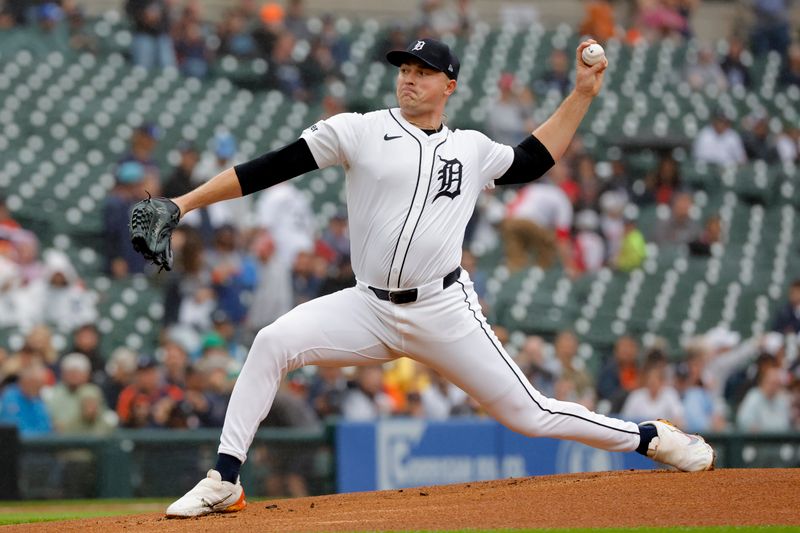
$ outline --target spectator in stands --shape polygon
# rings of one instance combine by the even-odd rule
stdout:
[[[569,380],[571,386],[574,391],[574,400],[588,408],[593,410],[595,399],[595,393],[593,380],[585,369],[583,363],[578,356],[578,338],[572,331],[566,330],[558,333],[553,344],[555,354],[554,373],[561,379]]]
[[[618,338],[614,346],[613,358],[609,359],[602,368],[598,376],[596,388],[599,400],[607,400],[609,407],[605,412],[619,412],[629,392],[640,386],[640,373],[638,364],[639,344],[637,340],[629,335],[624,335]]]
[[[620,414],[624,418],[637,421],[652,420],[661,417],[669,420],[679,427],[684,427],[684,411],[682,402],[676,390],[668,382],[667,372],[668,368],[665,362],[660,360],[652,360],[645,366],[642,376],[642,387],[631,391],[627,397]]]
[[[533,88],[536,94],[540,95],[544,95],[551,91],[555,91],[562,97],[567,94],[571,89],[572,83],[570,79],[570,59],[566,52],[562,49],[556,47],[551,53],[549,60],[549,68],[540,79],[534,81]]]
[[[117,412],[121,426],[131,428],[162,427],[167,425],[174,405],[183,399],[183,393],[181,389],[173,385],[166,384],[163,379],[161,371],[154,359],[148,356],[144,356],[139,358],[133,383],[124,388],[120,394],[117,404]]]
[[[607,190],[600,198],[601,215],[600,224],[600,230],[602,235],[606,242],[607,256],[608,260],[612,262],[619,254],[625,234],[624,212],[627,202],[626,195],[616,190]]]
[[[124,278],[131,274],[144,272],[146,263],[143,257],[134,250],[130,243],[129,214],[133,204],[147,197],[144,187],[144,168],[138,162],[128,161],[119,165],[116,175],[116,184],[104,201],[103,212],[104,251],[106,255],[106,272],[119,279]]]
[[[271,57],[276,43],[280,35],[285,32],[283,8],[279,3],[271,2],[263,5],[260,9],[259,14],[260,26],[253,31],[252,35],[259,56],[266,59]]]
[[[415,18],[415,28],[429,28],[432,36],[439,38],[447,34],[460,34],[468,32],[473,20],[473,13],[467,1],[458,2],[458,6],[454,8],[442,0],[421,0]]]
[[[310,35],[307,23],[308,23],[305,11],[305,4],[304,0],[288,0],[284,22],[285,28],[299,39],[307,39]]]
[[[178,343],[172,340],[168,340],[162,344],[159,355],[164,372],[164,379],[166,383],[185,389],[189,364],[189,357],[185,349]]]
[[[785,65],[779,77],[779,84],[782,86],[787,86],[792,85],[796,87],[800,87],[800,43],[795,43],[789,47],[786,60],[784,64]]]
[[[317,367],[317,371],[309,385],[308,395],[310,403],[321,420],[327,417],[340,415],[342,410],[342,405],[344,398],[347,393],[347,382],[340,367]]]
[[[120,159],[117,164],[117,174],[124,163],[131,161],[139,163],[143,168],[142,188],[153,196],[161,194],[161,169],[155,158],[155,151],[163,134],[162,129],[153,122],[145,122],[134,130],[131,139],[131,150]]]
[[[117,425],[117,418],[115,413],[106,406],[102,392],[99,388],[89,387],[81,387],[78,392],[78,397],[80,408],[80,414],[78,422],[74,426],[74,433],[98,435],[106,435],[114,430]]]
[[[761,353],[763,341],[761,337],[756,337],[742,341],[741,335],[722,327],[716,327],[690,341],[687,346],[687,352],[692,356],[694,352],[698,352],[703,359],[704,364],[701,376],[704,386],[710,390],[715,396],[721,398],[727,384],[732,381],[731,377],[737,370],[750,364]]]
[[[800,279],[795,279],[791,284],[788,291],[788,297],[786,303],[782,305],[773,321],[772,330],[781,333],[800,333]]]
[[[776,364],[770,364],[763,368],[758,378],[758,386],[750,389],[738,409],[736,423],[739,430],[749,433],[772,432],[788,431],[791,427],[790,422],[791,409],[790,402],[790,397],[782,382],[782,371]]]
[[[55,386],[48,390],[44,398],[54,431],[61,433],[73,433],[84,429],[85,424],[83,406],[85,396],[84,389],[90,389],[94,391],[88,395],[102,398],[102,391],[97,385],[89,381],[91,373],[91,363],[85,355],[76,352],[66,355],[60,362],[60,380]],[[101,404],[97,406],[99,410],[98,417],[102,418],[106,409],[105,404],[101,399]]]
[[[691,88],[696,91],[706,91],[713,88],[719,91],[724,91],[727,87],[727,79],[717,60],[714,50],[710,45],[702,44],[697,52],[697,59],[695,63],[688,65],[686,73],[686,80]]]
[[[306,195],[290,182],[284,182],[273,186],[262,192],[256,203],[256,220],[258,226],[268,230],[274,239],[277,257],[287,265],[292,265],[300,251],[313,252],[317,225],[309,200]]]
[[[770,130],[769,121],[769,117],[764,115],[753,117],[748,117],[744,126],[744,131],[742,139],[748,160],[762,160],[769,164],[777,163],[779,157],[777,146],[777,140]]]
[[[453,414],[463,411],[463,407],[467,404],[468,398],[465,392],[448,381],[435,371],[426,367],[422,369],[429,378],[428,384],[417,393],[420,407],[419,414],[427,420],[445,420]]]
[[[221,427],[223,419],[219,418],[219,410],[220,406],[215,404],[215,398],[208,394],[208,376],[205,371],[193,366],[187,366],[185,374],[185,381],[184,400],[178,404],[178,408],[183,412],[186,419],[186,427],[192,429],[200,427]]]
[[[23,280],[21,270],[17,264],[0,252],[0,309],[5,310],[0,315],[0,328],[6,328],[17,327],[19,324],[19,311],[23,306],[23,292],[21,288],[23,284]]]
[[[614,6],[610,0],[590,0],[584,3],[585,14],[578,31],[582,35],[590,36],[599,42],[604,43],[614,36],[618,33],[615,19]]]
[[[661,39],[674,38],[687,35],[690,30],[688,20],[688,11],[682,9],[679,3],[666,0],[637,0],[637,13],[635,19],[636,26],[649,41],[655,41]]]
[[[246,325],[252,334],[274,321],[292,308],[294,301],[292,290],[291,272],[288,266],[277,258],[275,244],[269,232],[265,230],[261,230],[253,239],[250,248],[250,254],[257,267],[256,284],[253,291],[252,302],[248,311]]]
[[[279,90],[290,98],[306,101],[310,98],[303,80],[300,68],[294,58],[293,53],[296,43],[296,37],[287,31],[278,35],[269,58],[269,66],[266,76],[266,82],[269,89]]]
[[[695,239],[689,243],[689,251],[692,256],[705,257],[711,257],[714,245],[722,242],[722,222],[721,217],[717,214],[713,214],[707,218],[705,224],[703,232]]]
[[[322,27],[317,38],[329,48],[338,67],[350,58],[350,44],[348,40],[341,35],[337,29],[335,18],[330,14],[326,14],[322,16]],[[402,42],[408,42],[404,36]]]
[[[98,40],[87,27],[83,7],[73,4],[68,7],[68,3],[64,1],[63,5],[66,17],[69,38],[68,41],[71,48],[79,52],[86,52],[94,54],[98,53],[100,49],[100,44]]]
[[[199,232],[187,225],[178,227],[173,234],[172,241],[174,257],[173,270],[166,275],[167,279],[164,294],[164,325],[170,326],[176,323],[201,330],[206,329],[210,324],[210,314],[216,307],[216,301],[211,285],[210,272],[204,268],[205,262],[203,243]]]
[[[113,350],[106,365],[106,372],[108,376],[108,380],[103,384],[103,395],[107,406],[116,406],[121,392],[133,382],[137,366],[137,354],[128,348],[120,346]]]
[[[716,396],[704,383],[702,377],[705,365],[705,356],[702,352],[692,351],[687,355],[687,359],[679,365],[676,372],[677,376],[677,389],[680,393],[684,410],[684,428],[687,432],[698,433],[724,430],[726,426],[725,412],[726,408],[723,400],[720,396]]]
[[[731,121],[723,111],[719,110],[714,113],[711,124],[702,128],[695,139],[693,146],[693,156],[696,161],[703,161],[723,166],[728,166],[745,163],[747,158],[743,143],[739,134],[731,128]]]
[[[39,256],[39,241],[35,233],[27,230],[20,229],[12,232],[11,236],[13,248],[15,252],[15,260],[19,268],[23,286],[27,285],[43,277],[45,273],[45,266]],[[4,230],[0,226],[0,234]]]
[[[394,406],[390,397],[384,392],[382,380],[383,372],[380,366],[366,366],[357,368],[355,387],[349,390],[342,403],[342,414],[344,419],[350,421],[368,421],[377,419],[391,414]]]
[[[206,245],[213,245],[214,234],[221,226],[232,224],[241,229],[249,226],[250,222],[248,218],[251,211],[251,201],[249,197],[242,197],[193,212],[189,213],[181,220],[199,230]],[[220,172],[239,163],[237,155],[237,142],[235,137],[227,131],[223,131],[216,134],[212,141],[212,150],[204,152],[199,161],[192,172],[192,182],[194,186],[204,183]]]
[[[17,427],[21,435],[26,436],[48,433],[52,431],[52,425],[44,402],[41,396],[42,389],[46,383],[47,371],[41,363],[33,363],[21,369],[17,383],[6,386],[0,398],[0,423],[10,424]]]
[[[660,245],[686,245],[696,239],[699,235],[700,231],[697,222],[693,220],[692,216],[693,200],[691,193],[687,192],[679,192],[673,196],[672,205],[669,218],[659,220],[654,231],[653,240]]]
[[[720,66],[726,77],[728,85],[732,88],[739,87],[747,89],[751,87],[751,78],[749,68],[744,62],[743,55],[745,53],[744,44],[738,37],[733,36],[728,41],[728,52],[721,62]]]
[[[400,23],[396,22],[390,22],[384,32],[378,38],[378,44],[374,47],[374,52],[372,57],[373,61],[384,61],[386,53],[394,50],[403,49],[408,45],[409,39],[404,26]]]
[[[324,295],[333,293],[355,285],[356,281],[350,260],[349,254],[336,258],[334,258],[330,265],[326,267],[327,271],[319,288],[319,295]],[[327,266],[327,260],[323,259],[326,263]],[[318,257],[318,260],[323,258]]]
[[[184,194],[194,188],[192,181],[192,176],[199,159],[199,154],[195,145],[189,141],[181,141],[178,145],[178,151],[180,155],[180,159],[178,164],[173,170],[172,174],[166,182],[163,188],[163,193],[165,197],[173,198]]]
[[[252,35],[248,30],[247,20],[239,9],[228,9],[225,13],[217,29],[217,35],[220,40],[220,44],[218,52],[221,55],[231,55],[241,58],[250,58],[254,56],[257,50],[255,41]]]
[[[58,354],[53,341],[53,331],[51,327],[41,322],[36,324],[30,329],[25,337],[25,345],[35,352],[40,359],[47,367],[48,379],[46,384],[51,385],[55,383],[55,375],[51,370],[57,364]]]
[[[776,146],[780,159],[782,163],[800,163],[800,126],[788,123],[785,123],[783,131],[777,136]]]
[[[311,252],[302,251],[297,254],[291,271],[292,277],[292,288],[294,296],[294,305],[298,305],[314,298],[319,295],[321,287],[327,273],[325,268],[319,269],[319,260],[325,260],[317,257]]]
[[[753,10],[754,22],[751,37],[751,45],[755,55],[761,55],[773,50],[784,56],[791,40],[790,33],[790,23],[789,0],[753,0],[751,6]]]
[[[637,225],[637,219],[635,215],[629,211],[623,214],[624,228],[624,232],[622,241],[619,252],[612,262],[616,269],[623,272],[630,272],[641,267],[647,256],[647,250],[645,238]]]
[[[205,37],[200,23],[192,21],[186,24],[179,33],[175,40],[175,52],[179,67],[182,73],[187,76],[199,78],[204,78],[208,75],[211,56],[211,52],[207,46]]]
[[[558,164],[546,177],[523,187],[509,206],[506,218],[503,222],[503,236],[507,266],[512,271],[518,271],[528,266],[530,252],[534,252],[536,264],[542,268],[547,269],[553,267],[557,254],[568,273],[576,273],[571,253],[570,232],[572,223],[573,209],[568,197],[559,186],[557,180],[563,176],[564,168],[558,169]]]
[[[58,4],[53,2],[45,2],[36,6],[36,17],[39,28],[44,34],[52,34],[64,17],[64,12]]]
[[[535,129],[530,111],[533,107],[531,101],[532,95],[523,95],[521,86],[517,88],[513,74],[508,73],[502,74],[498,83],[499,92],[496,98],[490,105],[488,112],[486,125],[492,138],[500,143],[514,145]]]
[[[661,204],[670,204],[673,196],[682,186],[682,182],[680,174],[680,166],[670,153],[665,153],[660,158],[655,171],[648,173],[639,187],[636,183],[632,189],[634,202],[639,205]]]
[[[587,209],[578,213],[576,217],[575,228],[578,232],[575,234],[573,256],[577,270],[582,273],[590,272],[595,272],[602,268],[605,262],[606,254],[605,242],[598,232],[599,222],[599,216],[595,211]]]
[[[321,241],[334,252],[333,260],[337,260],[350,255],[350,240],[349,236],[347,214],[343,211],[339,211],[330,218],[327,226],[323,232],[321,237]]]
[[[87,357],[91,365],[91,381],[96,384],[101,385],[104,383],[107,377],[105,372],[106,358],[102,352],[100,343],[101,339],[100,333],[94,322],[88,322],[81,325],[74,330],[72,334],[72,341],[71,352],[76,352],[82,354]]]
[[[303,88],[307,93],[307,98],[317,101],[321,99],[325,94],[327,83],[339,78],[339,68],[330,46],[321,39],[317,38],[312,40],[311,44],[311,48],[305,60],[298,65],[301,78],[301,84]]]
[[[69,259],[63,252],[49,249],[45,255],[45,270],[43,278],[30,283],[24,290],[24,309],[20,318],[20,324],[29,327],[37,322],[51,325],[63,333],[69,334],[79,326],[95,321],[98,317],[96,306],[97,296],[95,292],[86,289]]]
[[[187,387],[186,394],[187,400],[194,406],[194,410],[197,414],[200,425],[207,427],[222,427],[225,411],[229,400],[230,390],[227,379],[227,369],[219,366],[219,360],[204,360],[201,364],[190,366],[187,373]],[[202,407],[205,402],[206,408]]]
[[[211,315],[212,330],[208,334],[218,336],[222,341],[221,345],[232,360],[230,367],[231,371],[235,370],[237,374],[246,359],[248,351],[240,342],[241,336],[238,325],[228,313],[224,309],[220,308],[213,311]]]
[[[148,69],[172,67],[176,66],[176,60],[173,42],[170,34],[171,30],[170,14],[167,0],[127,0],[125,8],[133,26],[133,39],[131,45],[131,55],[134,64]]]
[[[242,252],[238,242],[241,237],[233,226],[226,225],[219,228],[215,234],[214,247],[206,253],[206,267],[210,272],[211,283],[215,294],[218,308],[224,310],[234,323],[240,326],[243,322],[247,311],[247,304],[252,296],[252,292],[256,285],[257,268],[252,259]]]
[[[5,0],[0,6],[0,29],[8,29],[25,24],[26,22],[26,10],[28,2],[24,0]]]
[[[534,387],[544,395],[550,396],[554,393],[554,389],[556,377],[551,364],[547,362],[544,354],[545,346],[544,340],[538,336],[528,336],[522,345],[515,358],[517,364]]]

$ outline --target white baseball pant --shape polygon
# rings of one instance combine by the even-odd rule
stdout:
[[[483,315],[468,274],[462,270],[459,280],[443,291],[441,279],[419,288],[418,301],[406,305],[380,300],[364,283],[299,305],[257,334],[233,391],[226,415],[218,451],[244,460],[261,421],[267,416],[281,381],[288,372],[306,365],[345,366],[377,364],[406,356],[431,367],[478,401],[491,416],[512,430],[531,437],[550,437],[573,440],[610,451],[633,451],[640,444],[637,424],[597,414],[578,404],[547,398],[535,389],[500,344]]]

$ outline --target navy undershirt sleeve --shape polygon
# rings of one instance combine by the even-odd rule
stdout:
[[[495,185],[507,185],[527,183],[537,179],[546,173],[555,163],[551,155],[545,146],[535,137],[535,136],[530,135],[518,145],[513,147],[514,155],[514,159],[511,165],[504,175],[495,181]]]
[[[245,163],[233,166],[241,187],[243,196],[259,191],[310,171],[318,169],[318,166],[305,140],[302,138],[278,150],[269,152]]]

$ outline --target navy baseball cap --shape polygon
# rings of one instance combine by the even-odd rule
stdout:
[[[406,50],[399,50],[391,51],[386,54],[387,61],[393,65],[399,67],[410,60],[414,60],[419,61],[433,69],[444,73],[451,79],[457,79],[460,67],[460,63],[457,57],[453,54],[448,45],[440,41],[428,38],[414,41],[408,46]]]

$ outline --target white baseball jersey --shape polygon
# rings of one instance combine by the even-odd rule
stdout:
[[[398,109],[386,109],[365,114],[345,113],[318,122],[302,133],[319,168],[341,164],[346,172],[347,201],[351,243],[351,260],[356,278],[372,286],[392,289],[417,287],[444,276],[459,266],[465,227],[471,216],[480,191],[505,173],[513,162],[514,155],[512,147],[496,143],[477,131],[450,130],[445,126],[437,133],[427,135],[404,119]]]
[[[513,163],[514,149],[494,142],[479,132],[443,129],[429,136],[402,118],[399,108],[363,114],[340,114],[311,126],[302,133],[319,168],[340,164],[345,168],[353,270],[358,284],[299,305],[258,332],[233,391],[222,432],[219,451],[243,461],[261,420],[268,414],[282,378],[289,371],[307,365],[337,366],[370,365],[408,356],[432,368],[470,395],[500,422],[525,435],[572,439],[609,450],[630,451],[640,444],[637,424],[594,414],[581,405],[547,398],[535,390],[502,346],[485,319],[468,273],[464,269],[446,287],[442,278],[459,267],[464,230],[481,190],[503,175]],[[403,304],[380,298],[374,289],[416,289],[414,299]]]

